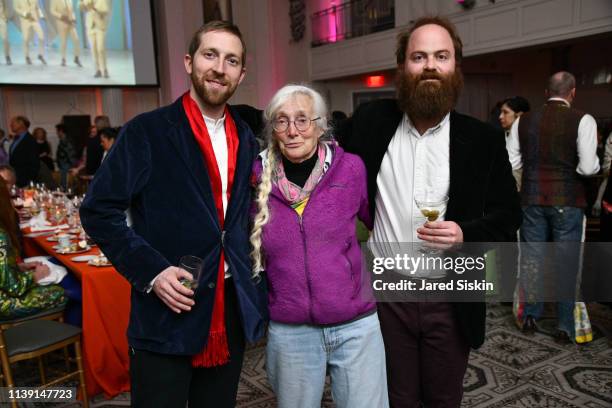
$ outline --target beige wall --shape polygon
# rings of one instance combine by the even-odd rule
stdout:
[[[541,105],[545,100],[544,91],[548,77],[553,73],[565,67],[578,77],[577,96],[574,106],[597,117],[612,117],[612,94],[610,84],[596,86],[584,84],[589,74],[606,67],[612,69],[612,35],[591,37],[568,44],[556,46],[546,46],[532,49],[516,50],[486,55],[469,57],[464,60],[463,69],[466,76],[466,86],[458,110],[486,120],[486,113],[499,99],[519,95],[528,99],[533,107]],[[352,112],[352,92],[357,91],[368,91],[364,81],[367,74],[363,74],[326,81],[318,81],[329,101],[332,110],[342,110],[348,113]],[[374,71],[370,74],[383,74],[389,87],[393,87],[395,70]]]
[[[310,40],[311,42],[309,15],[314,12],[311,6],[307,1],[306,20],[306,31],[303,39],[296,43],[290,42],[289,2],[285,0],[269,0],[256,2],[249,0],[234,0],[233,7],[234,22],[239,26],[245,38],[248,50],[247,65],[247,76],[232,99],[231,103],[246,103],[262,108],[266,105],[276,91],[285,84],[291,82],[307,82],[310,77]]]
[[[439,14],[449,18],[457,27],[464,43],[464,55],[471,56],[541,45],[557,41],[574,39],[612,31],[612,0],[499,0],[493,3],[487,0],[478,0],[474,9],[465,12],[452,0],[395,0],[396,28],[373,34],[314,48],[310,58],[312,79],[325,80],[366,73],[375,70],[392,69],[395,63],[391,53],[386,50],[393,50],[396,34],[420,16],[427,14]]]

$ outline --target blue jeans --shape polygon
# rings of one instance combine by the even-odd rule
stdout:
[[[529,206],[523,208],[523,222],[520,229],[521,242],[527,243],[556,242],[580,242],[583,234],[583,220],[584,214],[583,209],[575,207],[559,206]],[[572,290],[576,283],[575,277],[580,267],[579,245],[556,246],[557,253],[553,254],[556,270],[569,270],[574,272],[560,274],[562,279],[554,283],[562,288]],[[575,338],[575,330],[573,313],[575,305],[573,301],[564,300],[557,303],[558,328],[566,332],[571,340]],[[536,274],[543,266],[544,259],[546,254],[542,253],[544,245],[536,246],[523,245],[523,254],[521,262],[521,279],[524,279],[524,273],[528,270],[525,266],[529,262]],[[525,317],[530,316],[537,320],[542,315],[543,307],[543,302],[525,303]]]
[[[376,313],[345,324],[331,326],[291,325],[270,321],[266,354],[266,367],[269,381],[276,395],[279,408],[320,408],[323,393],[326,373],[328,369],[331,377],[332,396],[337,408],[384,408],[389,406],[387,391],[385,353],[378,317]]]

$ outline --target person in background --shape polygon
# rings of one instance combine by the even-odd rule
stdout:
[[[9,162],[9,158],[8,149],[10,146],[10,141],[7,136],[5,131],[2,129],[0,129],[0,165],[3,165],[8,163]]]
[[[543,263],[544,242],[554,242],[565,243],[554,245],[558,250],[554,257],[556,287],[572,295],[572,301],[566,297],[557,302],[557,324],[556,340],[561,343],[573,342],[584,343],[592,340],[592,333],[578,330],[577,318],[587,322],[585,303],[573,301],[575,297],[576,275],[580,269],[580,243],[584,236],[583,224],[587,200],[583,177],[596,174],[601,169],[597,155],[597,126],[594,117],[571,106],[576,94],[576,79],[570,72],[560,71],[549,78],[545,94],[548,98],[545,104],[537,111],[526,113],[514,121],[507,142],[507,147],[513,170],[523,169],[521,196],[524,216],[520,231],[521,247],[521,274],[527,282],[530,276],[536,282],[543,282],[551,277],[544,276],[546,269]],[[526,333],[533,333],[537,328],[537,321],[543,313],[544,302],[530,301],[523,304],[519,301],[515,309],[516,323]]]
[[[16,213],[13,207],[6,183],[0,177],[0,318],[7,319],[23,317],[65,305],[67,301],[63,288],[58,285],[40,286],[37,282],[49,275],[50,271],[49,267],[40,263],[17,263],[16,259],[20,251],[20,244],[15,225],[17,224]]]
[[[53,160],[51,156],[51,148],[49,143],[47,139],[47,133],[45,129],[41,127],[38,127],[34,129],[32,134],[36,141],[38,150],[38,156],[41,162],[47,166],[50,171],[54,171],[54,165]]]
[[[75,168],[71,169],[71,173],[75,175],[84,170],[84,176],[93,176],[100,166],[104,152],[100,139],[100,130],[102,129],[111,127],[109,118],[105,115],[99,115],[94,120],[94,124],[90,129],[90,133],[84,148],[82,158],[78,165]]]
[[[601,202],[601,226],[600,241],[605,242],[612,242],[612,183],[608,182],[604,191],[603,192]],[[607,169],[609,178],[610,167],[608,167]],[[608,140],[612,139],[612,133],[608,138]],[[609,161],[607,164],[609,165]]]
[[[16,175],[15,171],[10,165],[6,164],[2,165],[0,165],[0,177],[3,178],[8,187],[9,191],[12,191],[16,183]]]
[[[601,154],[602,158],[601,171],[603,178],[599,186],[596,198],[592,208],[592,215],[596,217],[602,217],[601,224],[602,228],[601,229],[603,236],[603,224],[602,201],[609,181],[610,169],[612,162],[612,133],[606,128],[598,129],[598,141],[602,135],[608,134],[607,138],[601,141]],[[598,157],[599,153],[600,148],[598,146]]]
[[[499,122],[508,137],[513,123],[518,118],[523,114],[530,111],[530,105],[528,101],[524,98],[520,96],[517,96],[503,100],[500,109],[500,113],[498,118]]]
[[[33,136],[36,141],[37,150],[39,159],[42,164],[39,167],[39,171],[37,175],[37,181],[43,183],[47,188],[54,189],[58,186],[57,185],[53,177],[54,163],[51,154],[51,150],[49,142],[47,140],[47,133],[45,129],[40,127],[36,127],[33,132]]]
[[[86,166],[87,156],[87,147],[90,138],[94,138],[98,137],[98,131],[95,125],[91,125],[89,129],[88,139],[82,149],[80,155],[76,161],[74,167],[70,169],[69,173],[76,177],[80,173],[84,170]]]
[[[529,102],[524,98],[520,96],[514,96],[516,97],[508,98],[502,101],[498,118],[499,122],[505,133],[506,137],[506,142],[508,142],[508,138],[513,122],[524,113],[529,112],[530,108]],[[518,190],[520,191],[521,185],[522,169],[513,170],[513,175],[516,181]]]
[[[113,145],[119,133],[120,128],[112,128],[103,128],[100,132],[100,137],[101,145],[104,151],[102,161],[106,158],[109,151]]]
[[[13,142],[9,149],[9,164],[14,168],[17,175],[17,179],[16,186],[23,187],[27,185],[31,182],[37,182],[40,166],[40,162],[38,150],[38,146],[33,136],[29,132],[30,122],[25,116],[15,116],[10,121],[10,128],[13,138]]]
[[[384,347],[375,303],[369,285],[362,282],[360,249],[356,236],[356,219],[360,219],[370,227],[365,166],[359,157],[346,153],[337,144],[322,140],[328,129],[328,111],[322,95],[307,86],[287,84],[274,95],[265,111],[267,147],[253,167],[259,181],[256,196],[257,210],[251,235],[252,253],[255,277],[265,269],[268,281],[270,318],[266,356],[266,369],[279,406],[285,408],[307,408],[320,406],[325,384],[325,372],[329,370],[334,401],[338,408],[376,407],[383,408],[388,406]]]
[[[102,129],[112,127],[108,116],[104,115],[96,116],[94,120],[95,131],[92,131],[86,145],[86,151],[85,170],[87,175],[94,175],[98,169],[100,165],[104,151],[100,143],[100,132]]]
[[[330,126],[333,129],[337,128],[342,122],[348,118],[348,116],[342,111],[337,110],[333,111],[331,115]]]
[[[60,184],[63,189],[67,189],[67,180],[69,171],[75,163],[75,150],[72,144],[66,134],[66,130],[64,124],[58,124],[55,126],[59,142],[56,152],[56,160],[58,168],[60,172]]]

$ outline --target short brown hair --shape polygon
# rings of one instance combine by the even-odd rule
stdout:
[[[188,53],[192,59],[200,46],[202,35],[208,32],[215,31],[223,31],[234,35],[239,38],[243,49],[241,57],[243,68],[246,64],[246,45],[239,29],[237,26],[227,21],[216,20],[207,23],[199,28],[193,35],[189,45]]]
[[[28,118],[24,116],[20,115],[13,117],[13,120],[17,121],[23,124],[26,128],[28,130],[31,124]]]
[[[452,40],[454,48],[456,65],[459,65],[462,59],[462,49],[463,45],[460,37],[457,32],[456,28],[452,22],[446,18],[437,16],[426,16],[418,19],[410,29],[403,31],[397,36],[396,53],[397,65],[404,65],[406,58],[406,50],[410,37],[415,30],[425,25],[433,24],[444,28],[449,34]]]

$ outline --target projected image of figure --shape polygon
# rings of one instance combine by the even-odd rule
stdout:
[[[7,65],[11,65],[12,63],[10,56],[10,48],[8,36],[8,9],[5,3],[5,0],[0,0],[0,37],[2,40],[6,63]]]
[[[103,85],[124,86],[157,84],[151,5],[155,2],[127,0],[0,0],[0,79],[0,86],[5,84],[20,85],[65,85],[78,86]]]
[[[80,44],[76,28],[76,18],[71,0],[51,0],[51,13],[55,20],[56,28],[60,39],[61,65],[66,67],[66,48],[68,36],[70,36],[73,44],[74,56],[74,63],[80,67],[82,67],[79,57],[80,55]]]
[[[38,40],[38,60],[45,65],[47,64],[44,58],[44,41],[45,37],[40,22],[40,20],[44,18],[43,12],[37,0],[14,0],[14,8],[15,12],[19,18],[20,26],[23,38],[23,47],[25,60],[28,65],[32,64],[29,54],[29,50],[30,42],[33,38],[33,33],[36,33]]]
[[[98,78],[102,76],[109,78],[106,59],[106,47],[105,42],[110,13],[110,0],[80,0],[80,9],[86,12],[85,21],[86,30],[91,46],[95,64],[96,70],[94,77]]]

